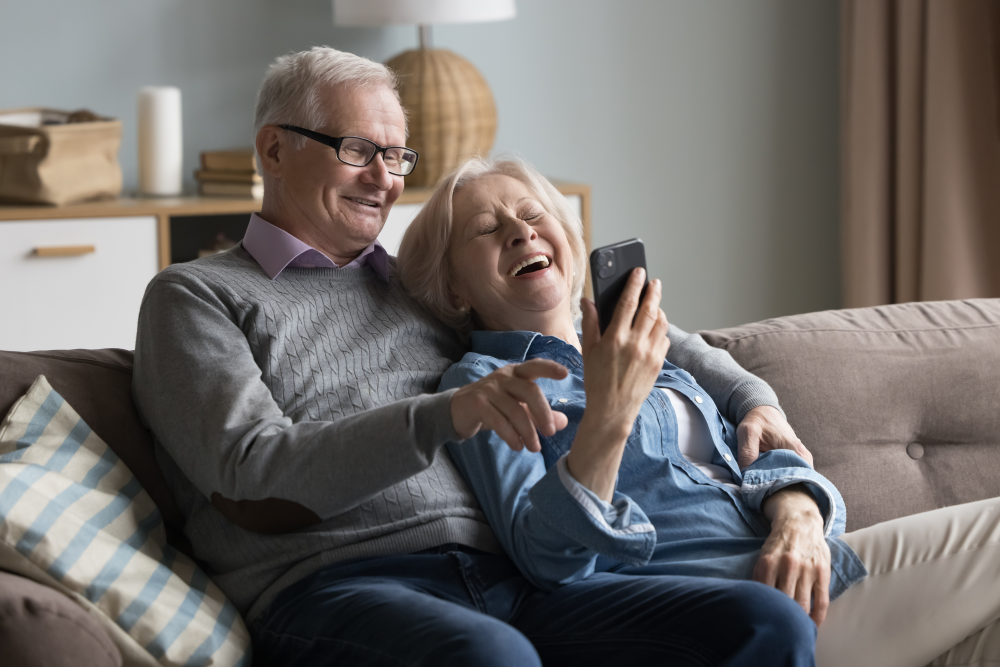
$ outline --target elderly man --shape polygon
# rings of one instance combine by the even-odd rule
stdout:
[[[565,425],[565,417],[551,410],[532,379],[562,374],[555,362],[530,362],[460,390],[433,395],[442,373],[464,352],[457,338],[406,295],[393,274],[393,261],[376,240],[417,156],[405,146],[406,128],[392,73],[380,65],[327,47],[277,58],[264,79],[255,118],[256,146],[265,181],[265,198],[241,245],[224,254],[168,268],[150,283],[142,304],[135,357],[134,396],[141,415],[154,434],[158,459],[187,520],[185,529],[196,555],[245,616],[253,633],[257,665],[456,665],[621,664],[678,660],[680,664],[810,664],[815,628],[788,597],[750,581],[743,593],[668,577],[632,577],[627,585],[596,576],[544,595],[527,582],[504,555],[472,494],[442,446],[488,428],[506,434],[511,447],[538,450],[538,431],[549,435]],[[671,359],[689,368],[741,430],[747,448],[801,447],[779,411],[772,391],[721,353],[675,328]]]

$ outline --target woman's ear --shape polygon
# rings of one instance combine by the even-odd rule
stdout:
[[[469,313],[471,310],[471,305],[465,298],[455,294],[456,293],[449,291],[449,300],[452,306],[463,313]]]

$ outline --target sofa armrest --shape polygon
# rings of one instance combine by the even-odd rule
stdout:
[[[164,477],[157,464],[151,435],[139,419],[131,394],[133,352],[124,350],[104,349],[100,350],[68,350],[25,352],[0,351],[0,420],[7,413],[16,400],[26,392],[38,375],[45,375],[53,388],[71,404],[81,417],[108,445],[134,474],[159,508],[173,543],[187,553],[189,548],[180,537],[183,519]]]
[[[15,574],[0,570],[0,654],[5,665],[17,665],[21,667],[77,667],[81,665],[92,667],[121,667],[122,659],[119,651],[103,628],[79,606],[62,593]]]

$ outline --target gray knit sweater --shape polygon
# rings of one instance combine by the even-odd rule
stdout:
[[[285,269],[273,282],[240,246],[224,254],[167,268],[149,284],[140,311],[132,391],[140,416],[154,434],[157,458],[187,521],[185,532],[216,583],[250,621],[286,587],[327,564],[351,558],[407,553],[454,541],[491,552],[500,550],[479,506],[442,445],[457,438],[450,415],[451,392],[432,395],[444,371],[465,352],[456,337],[407,296],[395,277],[387,284],[368,269]],[[729,356],[674,328],[669,360],[689,370],[731,419],[738,421],[753,405],[778,404],[768,385],[739,368]],[[224,518],[208,501],[215,491],[231,500],[289,499],[314,511],[323,522],[291,533],[262,535],[241,529]]]

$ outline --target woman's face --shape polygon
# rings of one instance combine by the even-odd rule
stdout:
[[[490,330],[527,330],[548,332],[553,324],[572,324],[571,304],[574,263],[571,248],[562,225],[546,211],[527,186],[517,179],[503,175],[489,175],[467,184],[455,193],[453,201],[453,225],[448,252],[453,273],[450,287],[460,307],[472,308],[478,318],[480,325]]]

